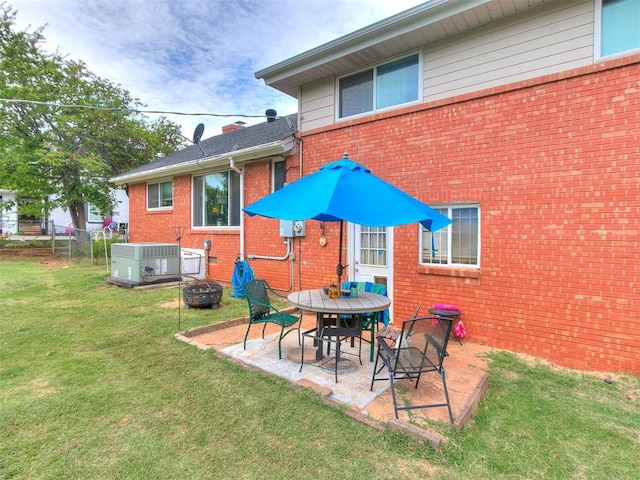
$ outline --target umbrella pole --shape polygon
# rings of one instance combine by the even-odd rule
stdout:
[[[344,268],[342,261],[342,249],[343,243],[342,245],[343,233],[343,220],[340,220],[339,243],[339,254],[338,263],[336,269],[337,276],[338,280],[337,286],[340,292],[341,288],[342,290],[341,283],[341,279]]]

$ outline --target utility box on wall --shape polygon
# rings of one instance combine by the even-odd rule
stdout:
[[[291,238],[292,237],[303,237],[306,235],[305,222],[301,220],[291,221],[293,220],[280,220],[280,224],[279,233],[281,237]]]
[[[180,257],[179,246],[175,244],[147,243],[113,243],[111,247],[111,260],[112,266],[111,271],[112,277],[134,283],[147,283],[156,282],[172,278],[178,278],[179,274]]]

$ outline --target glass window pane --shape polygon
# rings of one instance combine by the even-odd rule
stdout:
[[[205,207],[207,216],[205,226],[228,226],[228,172],[219,173],[209,174],[205,176]]]
[[[147,189],[147,208],[151,209],[152,208],[159,208],[159,186],[156,182],[155,184],[148,184]]]
[[[229,172],[230,176],[229,208],[229,226],[240,226],[240,214],[241,216],[240,207],[240,175],[234,171]],[[281,163],[284,165],[284,162],[278,162]]]
[[[193,225],[213,227],[220,226],[240,226],[240,175],[233,171],[210,174],[193,178]]]
[[[342,118],[366,112],[373,111],[373,70],[368,70],[339,80],[339,94],[340,100],[339,117]]]
[[[459,207],[441,208],[436,210],[448,216],[453,220],[452,224],[445,228],[432,233],[421,227],[421,249],[422,263],[449,265],[479,265],[479,207],[472,207]]]
[[[452,209],[452,251],[451,262],[455,264],[477,264],[478,228],[477,208],[459,208],[457,209]]]
[[[361,232],[360,236],[361,240],[360,249],[360,263],[368,265],[387,266],[386,228],[382,227],[373,227],[361,226]]]
[[[173,205],[172,190],[172,181],[168,181],[160,183],[160,205],[163,207],[169,207]]]
[[[285,180],[286,163],[283,161],[273,162],[273,191],[276,191],[280,189],[284,186]]]
[[[376,107],[378,109],[418,100],[419,90],[419,79],[418,54],[395,61],[377,68],[376,75]]]
[[[449,227],[441,229],[433,233],[421,226],[422,236],[422,262],[432,264],[448,264],[448,249]],[[450,215],[449,208],[433,208],[438,212],[446,216]]]
[[[603,0],[602,9],[602,55],[605,56],[630,50],[640,48],[640,0]]]
[[[89,212],[88,219],[89,222],[101,222],[103,221],[103,217],[100,212],[98,208],[91,204],[89,204],[88,207]]]
[[[199,176],[193,178],[193,197],[192,201],[193,207],[193,226],[204,226],[204,200],[203,177]]]

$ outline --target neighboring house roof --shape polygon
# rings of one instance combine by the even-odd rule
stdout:
[[[309,84],[332,75],[336,75],[368,65],[384,57],[388,58],[471,29],[549,2],[549,0],[432,0],[425,3],[286,60],[255,73],[255,77],[264,80],[265,84],[298,99],[300,85]]]
[[[297,131],[297,114],[279,117],[274,122],[266,122],[214,136],[201,141],[200,146],[192,145],[169,155],[160,158],[148,164],[143,165],[111,179],[110,181],[119,185],[150,180],[178,174],[191,173],[204,168],[211,169],[228,169],[253,160],[262,159],[273,156],[290,154],[296,144],[294,136]]]

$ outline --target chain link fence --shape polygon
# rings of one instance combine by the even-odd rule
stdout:
[[[77,229],[68,224],[63,226],[52,224],[50,231],[53,232],[51,236],[51,242],[52,252],[55,256],[66,257],[70,259],[88,259],[92,265],[105,265],[108,271],[110,266],[110,247],[112,243],[120,243],[127,242],[127,231],[118,229],[116,224],[112,224],[108,226],[98,229],[87,230]]]

